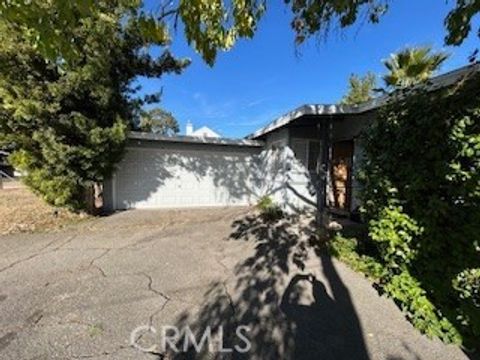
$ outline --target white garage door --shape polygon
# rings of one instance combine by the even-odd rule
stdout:
[[[157,208],[180,207],[234,205],[248,205],[254,196],[250,179],[250,164],[259,149],[212,145],[194,145],[178,143],[152,147],[142,147],[128,148],[125,156],[113,178],[110,189],[111,193],[112,208],[117,209],[140,208]]]

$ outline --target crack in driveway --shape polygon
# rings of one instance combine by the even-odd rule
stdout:
[[[162,297],[166,300],[170,300],[170,297],[160,291],[153,288],[153,281],[152,277],[148,274],[144,272],[139,273],[144,276],[148,279],[148,290]]]
[[[4,349],[17,337],[17,333],[13,332],[8,332],[8,333],[1,337],[0,338],[0,351]]]
[[[17,260],[6,266],[0,269],[0,273],[12,268],[17,265],[30,260],[39,256],[47,254],[60,250],[61,247],[68,243],[72,241],[76,236],[74,236],[76,235],[69,237],[66,242],[52,249],[53,250],[44,251],[57,241],[57,239],[55,239],[51,241],[41,248],[38,251],[31,255],[22,259]]]
[[[108,254],[112,249],[110,248],[106,248],[103,253],[98,256],[94,257],[90,262],[88,267],[93,267],[97,269],[101,274],[103,277],[107,277],[107,275],[103,269],[103,268],[98,265],[95,264],[95,262],[99,260]]]
[[[17,260],[3,268],[0,269],[0,273],[1,273],[9,269],[10,269],[19,264],[25,262],[43,254],[44,253],[35,253],[37,254],[33,254],[25,258]]]
[[[146,277],[148,281],[148,290],[161,297],[165,300],[161,307],[150,315],[149,318],[149,326],[152,326],[154,317],[163,311],[171,299],[170,296],[169,296],[162,292],[154,288],[153,287],[153,278],[148,274],[144,272],[140,273],[140,274]]]

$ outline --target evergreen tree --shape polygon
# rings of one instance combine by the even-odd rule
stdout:
[[[139,130],[145,132],[149,132],[164,135],[172,135],[176,134],[180,131],[178,122],[175,118],[171,113],[160,108],[155,108],[148,111],[143,112],[141,116],[139,126]]]
[[[25,183],[51,204],[78,209],[85,208],[85,191],[93,185],[104,181],[111,173],[121,157],[131,121],[144,103],[158,100],[156,95],[138,98],[134,95],[139,89],[131,85],[136,76],[158,77],[165,73],[180,73],[187,64],[188,60],[177,60],[167,51],[157,58],[150,56],[146,50],[151,45],[167,45],[168,35],[159,28],[152,27],[150,32],[143,31],[138,23],[146,19],[136,6],[128,7],[114,1],[100,1],[95,4],[103,9],[102,14],[95,13],[85,18],[72,30],[77,46],[83,50],[65,67],[61,59],[54,62],[43,57],[39,50],[26,40],[21,28],[0,20],[0,144],[13,146],[14,151],[10,157],[11,163],[25,174]]]
[[[370,72],[365,75],[366,76],[361,77],[355,74],[352,74],[349,79],[349,89],[347,94],[342,98],[341,103],[347,105],[357,105],[367,101],[373,99],[374,95],[374,91],[376,84],[376,75]]]

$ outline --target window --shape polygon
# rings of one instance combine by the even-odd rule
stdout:
[[[316,140],[298,139],[294,139],[292,142],[292,149],[297,159],[311,172],[316,172],[319,159],[320,155],[320,142]]]
[[[276,140],[269,145],[269,149],[274,150],[278,150],[283,148],[283,144],[284,145],[282,140]]]
[[[308,142],[305,140],[297,140],[297,139],[292,141],[292,149],[296,157],[305,167],[307,163],[307,148]]]

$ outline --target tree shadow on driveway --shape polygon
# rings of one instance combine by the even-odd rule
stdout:
[[[182,314],[176,325],[180,328],[188,326],[199,338],[206,329],[210,329],[215,338],[222,341],[221,348],[234,351],[218,352],[220,346],[213,350],[205,346],[200,351],[191,346],[184,352],[169,353],[167,358],[184,359],[332,359],[369,359],[360,325],[348,291],[337,274],[330,258],[321,251],[313,222],[298,218],[290,218],[272,222],[265,222],[259,216],[249,215],[232,223],[233,230],[229,240],[255,242],[253,254],[237,263],[232,277],[225,281],[212,284],[205,294],[203,303],[197,311],[191,310]],[[323,275],[329,284],[324,284],[309,273],[311,260],[321,261]],[[252,346],[244,353],[246,343],[236,332],[239,326],[246,326],[249,330],[245,334]],[[180,350],[186,339],[182,338],[178,343]],[[331,289],[331,297],[326,290],[326,285]]]

